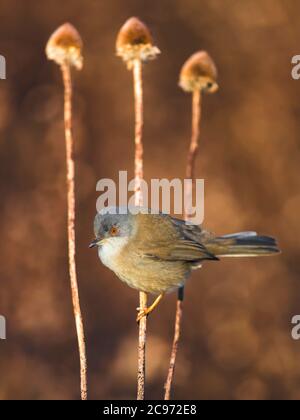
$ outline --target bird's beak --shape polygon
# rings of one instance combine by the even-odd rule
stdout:
[[[91,248],[95,247],[99,245],[100,240],[101,239],[97,238],[95,239],[90,243],[89,248]]]

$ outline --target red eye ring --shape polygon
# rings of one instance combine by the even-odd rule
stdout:
[[[116,226],[112,226],[110,230],[110,235],[112,236],[116,236],[118,232],[118,228]]]

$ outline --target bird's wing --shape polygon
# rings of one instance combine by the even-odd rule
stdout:
[[[162,217],[152,220],[152,229],[157,221],[159,224],[160,229],[154,229],[157,233],[155,244],[150,240],[145,243],[144,239],[141,248],[143,251],[143,256],[147,258],[151,258],[156,260],[196,262],[206,259],[218,259],[217,257],[208,251],[201,241],[201,239],[205,233],[200,227],[185,223],[184,221],[167,216]]]
[[[145,255],[146,257],[156,259],[168,261],[178,261],[195,262],[200,261],[206,259],[210,259],[217,260],[218,258],[216,257],[207,250],[204,245],[188,240],[180,239],[177,243],[165,244],[152,250],[152,252],[147,252]]]

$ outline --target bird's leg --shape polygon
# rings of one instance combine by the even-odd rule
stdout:
[[[138,322],[145,316],[146,316],[154,310],[157,305],[158,305],[161,300],[163,296],[163,294],[160,294],[150,306],[146,308],[137,308],[139,311],[136,320]]]

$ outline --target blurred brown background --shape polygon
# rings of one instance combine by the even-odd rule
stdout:
[[[279,239],[284,254],[274,258],[224,261],[220,263],[208,263],[194,274],[186,289],[183,333],[175,379],[174,398],[189,399],[300,398],[300,343],[291,339],[291,316],[300,314],[299,245],[300,178],[299,174],[300,82],[291,78],[291,56],[300,53],[299,1],[273,0],[159,0],[153,1],[123,0],[71,0],[34,1],[0,0],[0,52],[7,59],[7,81],[0,80],[0,168],[1,216],[0,313],[7,318],[7,341],[0,341],[0,399],[28,399],[79,398],[77,345],[70,296],[67,260],[65,179],[65,149],[62,119],[62,83],[58,67],[45,59],[44,48],[49,35],[62,23],[69,21],[77,27],[84,41],[84,69],[74,74],[75,94],[74,117],[76,146],[77,234],[77,263],[82,306],[87,336],[90,398],[135,398],[137,326],[134,320],[138,294],[120,282],[113,273],[101,265],[94,250],[89,250],[97,194],[96,181],[104,177],[117,178],[118,171],[128,169],[132,176],[133,158],[133,112],[131,75],[114,53],[114,41],[119,28],[130,15],[138,16],[148,24],[162,53],[158,59],[144,67],[145,110],[145,177],[183,177],[190,130],[190,97],[177,87],[178,74],[183,61],[197,49],[208,49],[218,66],[220,90],[216,95],[205,96],[197,176],[206,181],[205,226],[219,234],[250,229],[273,235]],[[161,398],[171,345],[176,294],[168,296],[149,319],[147,398]]]

